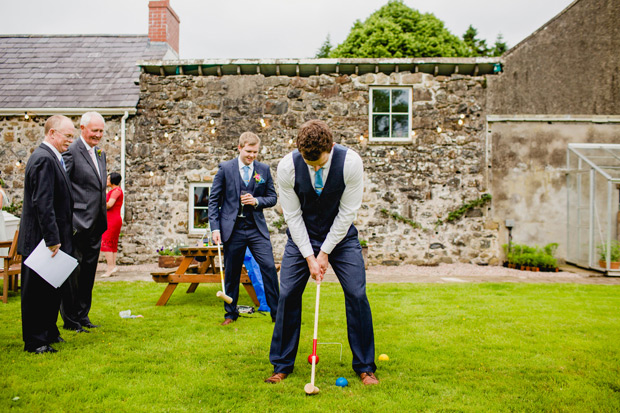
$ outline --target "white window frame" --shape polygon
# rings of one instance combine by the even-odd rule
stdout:
[[[201,182],[197,182],[195,183],[190,183],[189,187],[188,218],[188,230],[189,234],[197,234],[202,235],[206,232],[206,228],[194,228],[194,211],[195,207],[194,202],[194,192],[196,188],[202,188],[206,187],[209,188],[209,194],[213,183]],[[202,209],[209,209],[202,207],[196,207]]]
[[[412,142],[412,117],[413,95],[413,89],[410,87],[377,85],[375,86],[371,86],[369,90],[369,112],[368,126],[369,140],[372,142]],[[394,112],[373,112],[373,100],[374,90],[383,90],[387,89],[396,90],[406,90],[409,95],[407,116],[408,114],[408,122],[409,128],[407,137],[373,137],[373,115],[378,114],[385,114],[390,116],[390,129],[391,127],[391,117]],[[392,94],[390,92],[390,108],[391,106],[391,98]],[[398,114],[404,114],[403,112]]]

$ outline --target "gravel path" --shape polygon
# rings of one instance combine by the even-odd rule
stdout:
[[[370,266],[367,270],[367,283],[398,283],[402,282],[419,283],[452,283],[475,282],[571,283],[591,284],[620,285],[620,277],[611,277],[605,276],[600,273],[571,266],[563,266],[560,272],[550,273],[522,271],[496,266],[480,266],[469,264],[443,264],[435,267],[408,265],[394,266]],[[100,278],[106,268],[106,264],[100,262],[97,274],[97,281],[152,281],[151,272],[161,270],[154,264],[119,266],[117,272],[111,278]],[[326,276],[326,281],[333,282],[338,280],[330,267]]]

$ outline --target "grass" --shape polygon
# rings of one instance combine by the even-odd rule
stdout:
[[[315,396],[306,396],[302,387],[310,380],[310,368],[306,360],[311,351],[315,290],[312,285],[306,290],[300,347],[295,372],[279,385],[268,385],[261,381],[271,373],[268,355],[272,326],[269,315],[254,314],[243,317],[227,328],[219,326],[224,314],[222,302],[214,298],[219,284],[202,284],[194,294],[186,294],[182,284],[163,308],[153,305],[163,290],[162,284],[112,282],[95,284],[92,321],[104,325],[88,334],[61,333],[68,343],[56,344],[58,354],[32,355],[22,351],[19,297],[13,296],[0,309],[0,362],[4,368],[0,381],[0,411],[129,411],[133,412],[236,411],[258,412],[297,411],[549,411],[620,411],[620,287],[612,286],[561,284],[371,284],[367,287],[375,325],[376,354],[387,353],[391,360],[378,363],[379,386],[364,388],[351,369],[351,356],[346,336],[343,293],[338,284],[325,283],[322,289],[318,341],[343,343],[342,361],[339,345],[319,345],[316,383],[321,392]],[[128,309],[145,318],[121,319],[117,312]],[[349,387],[335,387],[335,380],[341,376],[348,378]],[[251,305],[247,294],[242,290],[240,304]]]

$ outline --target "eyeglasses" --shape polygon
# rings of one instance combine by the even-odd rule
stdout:
[[[64,134],[59,131],[54,129],[54,132],[59,134],[65,138],[68,139],[73,139],[74,137],[74,135],[72,134]]]

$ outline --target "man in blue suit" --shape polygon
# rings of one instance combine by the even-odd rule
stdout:
[[[249,248],[261,270],[267,303],[271,311],[272,321],[276,319],[279,295],[278,281],[268,229],[263,212],[265,208],[273,207],[278,200],[268,165],[256,161],[260,145],[260,138],[252,132],[244,132],[239,139],[239,157],[222,163],[213,181],[208,203],[209,219],[213,240],[216,245],[224,243],[225,282],[226,294],[232,298],[232,304],[225,303],[225,319],[222,325],[228,325],[238,318],[237,304],[241,270],[243,264],[246,248]]]
[[[331,131],[323,121],[312,120],[303,124],[299,131],[296,150],[284,157],[278,165],[277,176],[281,204],[288,227],[288,239],[283,256],[280,277],[281,290],[278,314],[274,328],[270,351],[270,361],[274,368],[273,374],[264,381],[277,384],[293,371],[300,336],[302,296],[310,276],[320,283],[330,263],[344,291],[349,344],[353,355],[352,366],[364,385],[378,384],[378,380],[374,374],[376,369],[373,326],[370,306],[366,294],[366,274],[357,230],[353,224],[356,214],[362,203],[363,185],[363,165],[360,156],[352,150],[340,145],[334,145]]]

